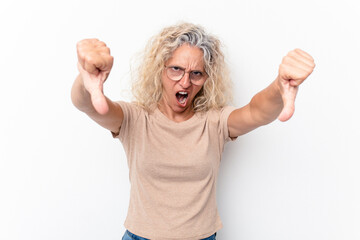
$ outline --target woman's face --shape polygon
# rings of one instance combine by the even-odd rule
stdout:
[[[173,52],[172,56],[165,64],[166,67],[170,67],[174,70],[183,69],[185,70],[185,74],[180,80],[176,81],[173,80],[168,77],[166,68],[165,67],[162,76],[162,85],[163,87],[162,98],[160,102],[160,106],[167,113],[169,113],[173,116],[177,114],[186,114],[192,112],[192,103],[197,93],[201,90],[203,83],[200,85],[194,85],[190,80],[190,74],[196,74],[205,73],[204,67],[203,54],[202,50],[197,47],[192,46],[185,44],[178,48]]]

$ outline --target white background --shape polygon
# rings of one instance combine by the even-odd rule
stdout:
[[[129,73],[131,56],[142,50],[147,40],[163,27],[183,20],[202,25],[222,40],[234,83],[235,106],[240,107],[248,103],[252,96],[273,81],[282,58],[289,51],[295,48],[302,48],[313,56],[317,65],[314,72],[300,88],[297,99],[295,116],[285,124],[278,121],[254,131],[227,145],[221,163],[217,197],[219,210],[224,226],[218,233],[218,239],[275,240],[360,239],[360,184],[359,123],[360,9],[358,1],[305,0],[299,1],[280,0],[206,1],[183,0],[179,1],[89,1],[23,1],[2,1],[0,5],[1,42],[0,47],[1,90],[0,99],[0,240],[74,240],[121,239],[125,230],[123,226],[127,211],[130,187],[125,156],[120,141],[112,139],[109,132],[99,127],[73,106],[70,99],[70,90],[77,73],[76,42],[84,38],[95,37],[107,42],[115,59],[114,67],[105,87],[105,93],[114,100],[129,99]]]

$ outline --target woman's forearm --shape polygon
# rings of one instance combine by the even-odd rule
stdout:
[[[76,78],[73,84],[71,91],[71,98],[72,102],[76,108],[77,108],[81,111],[87,113],[94,112],[95,110],[92,104],[91,100],[91,96],[89,92],[85,89],[81,75],[79,74]]]
[[[274,80],[269,86],[255,95],[251,100],[249,104],[251,115],[254,121],[256,121],[260,125],[265,125],[273,121],[278,117],[284,106],[281,93],[278,84],[278,79]]]

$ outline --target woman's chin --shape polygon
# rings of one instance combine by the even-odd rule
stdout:
[[[160,103],[160,108],[161,108],[166,111],[165,109],[168,108],[169,111],[169,107],[170,108],[172,112],[180,114],[188,111],[192,109],[192,105],[190,101],[189,100],[191,99],[187,99],[182,103],[180,102],[176,99],[172,100],[174,101],[169,102],[164,99]]]
[[[182,106],[178,104],[176,104],[173,108],[172,106],[172,110],[177,113],[181,113],[186,111],[188,108],[187,106]]]

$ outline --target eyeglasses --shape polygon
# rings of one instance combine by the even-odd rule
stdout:
[[[185,69],[182,68],[177,66],[165,66],[167,76],[172,80],[174,81],[178,81],[182,79],[185,74],[185,73],[189,73],[189,78],[192,84],[199,86],[200,85],[204,84],[205,80],[206,80],[208,75],[204,72],[199,71],[197,70],[189,72],[186,72]]]

